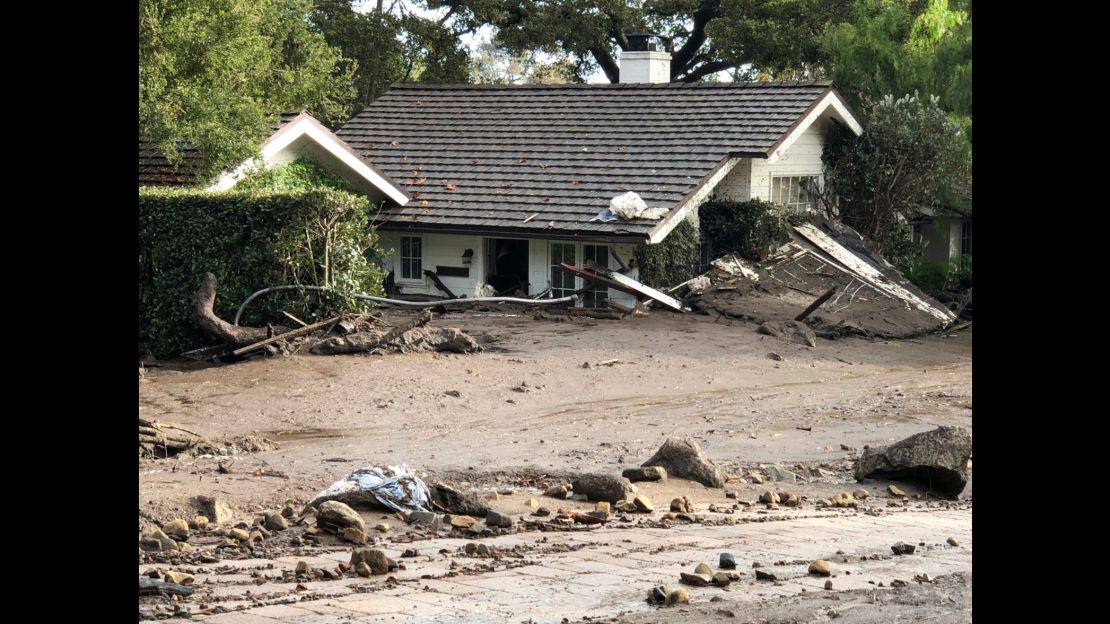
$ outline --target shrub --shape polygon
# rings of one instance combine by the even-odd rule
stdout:
[[[699,259],[699,240],[698,231],[689,220],[684,219],[668,235],[662,242],[651,245],[641,245],[636,248],[634,256],[639,270],[640,281],[655,288],[670,287],[692,278]]]
[[[371,207],[366,197],[327,188],[287,192],[233,190],[215,193],[193,190],[147,189],[139,190],[139,352],[168,357],[203,345],[203,336],[191,325],[192,300],[206,271],[215,274],[219,288],[215,313],[230,321],[240,303],[255,290],[278,285],[304,285],[325,286],[337,289],[340,295],[291,290],[267,295],[250,306],[240,323],[246,325],[289,324],[283,310],[311,323],[339,310],[359,309],[360,303],[349,295],[358,292],[381,293],[382,272],[366,255],[375,252],[377,238],[370,225]]]
[[[769,252],[789,240],[789,220],[783,207],[757,199],[743,202],[714,199],[703,205],[699,211],[702,237],[716,257],[731,253],[746,259],[756,261],[766,258]]]

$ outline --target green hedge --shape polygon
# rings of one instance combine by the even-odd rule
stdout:
[[[731,253],[746,259],[756,261],[765,259],[770,251],[789,240],[789,220],[783,207],[756,199],[744,202],[738,202],[714,199],[701,206],[699,213],[702,235],[716,258]]]
[[[333,189],[276,192],[267,190],[211,192],[195,190],[139,189],[139,351],[164,358],[208,344],[190,322],[192,301],[206,271],[217,277],[216,313],[230,322],[242,301],[256,290],[275,285],[326,285],[348,294],[356,292],[381,293],[382,270],[367,258],[376,252],[377,237],[370,226],[371,205],[365,197]],[[309,323],[341,309],[356,309],[359,304],[349,296],[321,294],[292,290],[267,295],[252,303],[240,323],[245,325],[292,324],[281,312],[286,311]]]
[[[693,277],[695,268],[699,260],[700,243],[697,228],[688,220],[683,219],[667,236],[662,242],[650,245],[641,245],[636,248],[634,257],[639,268],[640,281],[655,288],[662,288],[674,286]]]

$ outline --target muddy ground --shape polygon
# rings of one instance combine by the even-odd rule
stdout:
[[[786,488],[812,500],[857,487],[849,471],[857,448],[890,443],[939,425],[972,426],[971,331],[900,341],[858,339],[820,340],[816,349],[757,334],[754,325],[739,321],[655,312],[649,317],[622,320],[537,321],[527,314],[453,313],[431,323],[460,327],[482,341],[486,351],[476,355],[298,356],[256,359],[225,366],[148,361],[140,385],[140,417],[181,425],[209,438],[262,437],[277,443],[277,449],[237,454],[227,475],[218,468],[226,456],[139,461],[140,522],[194,516],[196,495],[219,496],[247,514],[303,502],[359,466],[403,463],[420,473],[479,490],[515,489],[492,506],[517,515],[539,486],[582,471],[617,472],[645,461],[669,435],[691,436],[705,452],[737,475],[773,463],[803,474],[805,481]],[[663,506],[674,495],[688,494],[702,506],[737,502],[692,482],[674,480],[641,488]],[[952,586],[952,614],[970,614],[970,575]],[[774,603],[788,622],[792,609],[816,609],[805,596]],[[740,499],[754,500],[767,487],[748,482],[729,486]],[[690,621],[716,621],[713,607],[690,605]],[[898,606],[891,608],[917,614],[929,601]],[[916,504],[929,505],[920,489],[906,487]],[[551,506],[591,508],[590,504],[545,500]],[[632,615],[628,622],[660,621],[650,614]],[[878,497],[885,483],[862,484]],[[382,514],[364,514],[372,526]],[[973,493],[969,482],[962,506]],[[927,591],[942,591],[940,580]],[[751,604],[721,609],[753,609]]]

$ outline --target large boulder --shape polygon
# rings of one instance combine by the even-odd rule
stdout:
[[[355,529],[365,533],[365,523],[361,516],[349,506],[339,501],[326,501],[319,506],[316,515],[317,524],[326,529],[338,534],[343,529]]]
[[[432,501],[441,508],[453,514],[480,517],[486,516],[490,508],[487,503],[473,494],[465,493],[443,483],[437,483],[430,490]]]
[[[855,476],[857,480],[872,478],[913,480],[920,483],[932,493],[954,499],[962,492],[967,482],[967,466],[972,454],[972,441],[970,433],[965,429],[957,427],[941,427],[934,430],[916,434],[890,446],[866,448],[856,463]]]
[[[699,482],[708,487],[723,488],[725,484],[725,475],[715,463],[703,455],[698,445],[691,438],[678,438],[672,437],[667,440],[650,459],[643,463],[643,467],[656,466],[664,468],[669,475]]]
[[[598,473],[581,474],[573,483],[572,488],[574,493],[586,496],[589,501],[596,501],[616,502],[625,500],[629,494],[637,493],[636,489],[627,478]]]

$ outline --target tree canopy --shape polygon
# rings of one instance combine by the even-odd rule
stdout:
[[[187,144],[198,149],[200,174],[203,178],[251,157],[268,131],[268,126],[283,112],[308,108],[325,123],[344,121],[353,110],[352,68],[340,65],[340,55],[308,21],[312,0],[139,0],[139,136],[156,142],[172,162],[179,157],[179,148]]]

